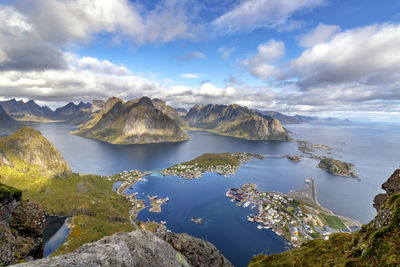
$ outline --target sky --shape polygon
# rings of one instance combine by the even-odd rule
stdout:
[[[400,115],[400,0],[202,0],[14,0],[0,0],[0,95],[2,99],[31,99],[54,108],[70,101],[88,101],[115,96],[127,100],[143,96],[162,99],[172,106],[189,108],[195,104],[237,104],[259,109],[279,111],[291,115],[298,114],[384,121],[397,121]]]

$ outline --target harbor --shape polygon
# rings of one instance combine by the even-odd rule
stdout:
[[[316,198],[316,192],[314,180],[307,180],[307,189],[311,189],[312,195],[305,199],[306,191],[302,193],[303,198],[297,197],[297,194],[286,195],[279,192],[262,192],[258,190],[256,185],[251,182],[243,185],[239,188],[231,188],[226,193],[226,197],[230,198],[237,201],[237,206],[251,209],[252,213],[247,216],[247,220],[258,224],[256,229],[269,229],[279,236],[283,236],[293,247],[298,247],[306,241],[318,238],[325,239],[329,239],[329,235],[333,233],[344,232],[352,232],[360,229],[360,223],[351,219],[339,216],[319,205]]]

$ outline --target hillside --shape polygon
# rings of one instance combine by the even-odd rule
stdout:
[[[37,131],[29,127],[23,127],[7,137],[0,138],[0,171],[2,174],[3,179],[7,180],[13,173],[17,172],[21,175],[41,176],[50,177],[64,177],[72,172],[61,155],[52,144]]]
[[[400,169],[397,169],[391,176],[382,186],[386,193],[377,195],[374,200],[374,206],[377,210],[377,215],[368,225],[364,225],[360,231],[350,234],[343,233],[337,234],[332,234],[328,240],[314,240],[304,243],[300,248],[269,256],[261,255],[254,257],[248,266],[400,266],[400,251],[399,247],[400,241]]]
[[[77,106],[74,102],[71,102],[66,105],[55,110],[54,115],[57,117],[64,118],[73,116],[76,113],[81,109],[90,109],[92,105],[89,103],[80,102]]]
[[[0,183],[16,188],[23,191],[22,197],[40,205],[48,215],[68,216],[72,218],[68,221],[73,228],[65,244],[60,247],[57,253],[69,252],[86,243],[95,241],[105,236],[124,231],[131,231],[136,228],[129,222],[130,203],[124,198],[112,190],[114,181],[105,177],[94,175],[82,175],[72,173],[60,154],[49,141],[37,131],[25,126],[13,134],[0,140]],[[1,186],[0,198],[5,187]]]
[[[54,117],[54,112],[46,106],[40,106],[32,100],[25,102],[21,100],[17,101],[14,99],[4,101],[0,101],[0,105],[12,118],[23,121],[45,121],[50,120]]]
[[[19,123],[8,115],[2,107],[1,105],[0,108],[0,130],[1,132],[6,131],[4,132],[17,128],[19,125]]]
[[[196,105],[190,109],[184,119],[189,126],[196,129],[200,129],[213,132],[220,134],[251,140],[281,140],[286,141],[290,139],[288,133],[279,120],[269,117],[268,118],[259,116],[249,109],[238,105],[216,105],[211,104],[203,106]]]
[[[79,129],[72,133],[81,136],[96,139],[114,144],[127,144],[173,142],[187,140],[189,137],[180,127],[177,122],[168,115],[159,110],[148,97],[132,100],[127,102],[117,98],[109,98],[100,111],[90,120]]]

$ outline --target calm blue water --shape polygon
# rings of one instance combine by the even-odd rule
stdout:
[[[70,230],[68,227],[67,223],[69,218],[66,218],[64,222],[55,234],[45,243],[44,252],[44,257],[47,257],[54,253],[58,248],[60,246],[64,243],[69,234]]]
[[[381,191],[380,186],[400,164],[400,125],[369,124],[345,125],[311,125],[305,124],[287,126],[293,133],[292,137],[296,139],[305,139],[314,143],[320,143],[332,146],[331,156],[346,161],[353,162],[361,180],[335,176],[315,167],[319,162],[308,158],[296,164],[284,158],[267,158],[263,160],[255,159],[245,165],[235,174],[227,178],[210,173],[199,180],[186,181],[177,177],[164,177],[156,175],[149,177],[148,181],[136,184],[132,192],[143,192],[143,197],[148,194],[156,194],[162,197],[168,196],[170,200],[159,214],[142,211],[139,215],[139,220],[165,220],[169,229],[176,232],[186,232],[212,242],[219,249],[237,266],[246,265],[253,254],[262,253],[275,253],[285,249],[285,242],[268,230],[258,230],[255,224],[246,221],[246,216],[252,212],[249,208],[237,207],[225,197],[226,190],[233,186],[239,186],[250,181],[256,183],[261,190],[286,192],[302,187],[305,179],[313,175],[316,179],[319,200],[321,204],[339,214],[353,218],[365,223],[371,220],[375,214],[372,204],[373,197]],[[177,163],[191,159],[206,152],[251,152],[266,155],[300,154],[295,142],[248,141],[202,132],[190,132],[191,140],[182,143],[120,146],[74,136],[67,134],[74,128],[69,125],[57,123],[35,125],[60,151],[74,172],[108,175],[130,169],[151,170],[159,170]],[[205,223],[199,226],[189,221],[191,217],[201,217],[205,219]],[[319,154],[326,154],[325,150]]]

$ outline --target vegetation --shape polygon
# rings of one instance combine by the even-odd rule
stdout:
[[[184,162],[180,164],[185,165],[196,165],[200,167],[205,167],[222,165],[227,164],[234,166],[238,166],[240,165],[240,161],[231,153],[206,153],[190,161]]]
[[[378,206],[378,214],[368,225],[364,225],[360,231],[350,234],[343,233],[337,234],[332,234],[328,240],[314,240],[304,243],[300,248],[269,256],[259,255],[252,259],[249,266],[253,267],[258,266],[400,266],[400,193],[398,189],[394,191],[387,190],[389,197],[385,202]],[[399,181],[399,170],[391,176]],[[328,217],[325,219],[330,223],[337,224]]]
[[[327,223],[329,227],[333,228],[334,229],[345,229],[347,228],[340,219],[336,216],[329,215],[325,214],[322,213],[322,216]]]
[[[39,204],[50,215],[67,216],[71,217],[70,222],[73,228],[65,244],[60,247],[57,254],[71,251],[86,243],[95,241],[105,236],[124,231],[131,231],[135,229],[129,220],[130,203],[122,196],[112,190],[114,181],[105,177],[94,175],[83,175],[71,173],[67,165],[57,150],[39,132],[29,128],[23,128],[14,134],[0,140],[0,150],[3,156],[0,160],[0,182],[7,185],[0,184],[0,195],[4,192],[13,190],[17,193],[17,189],[10,189],[11,186],[23,191],[23,198]],[[52,176],[61,173],[65,176]],[[57,162],[53,157],[58,157]]]

